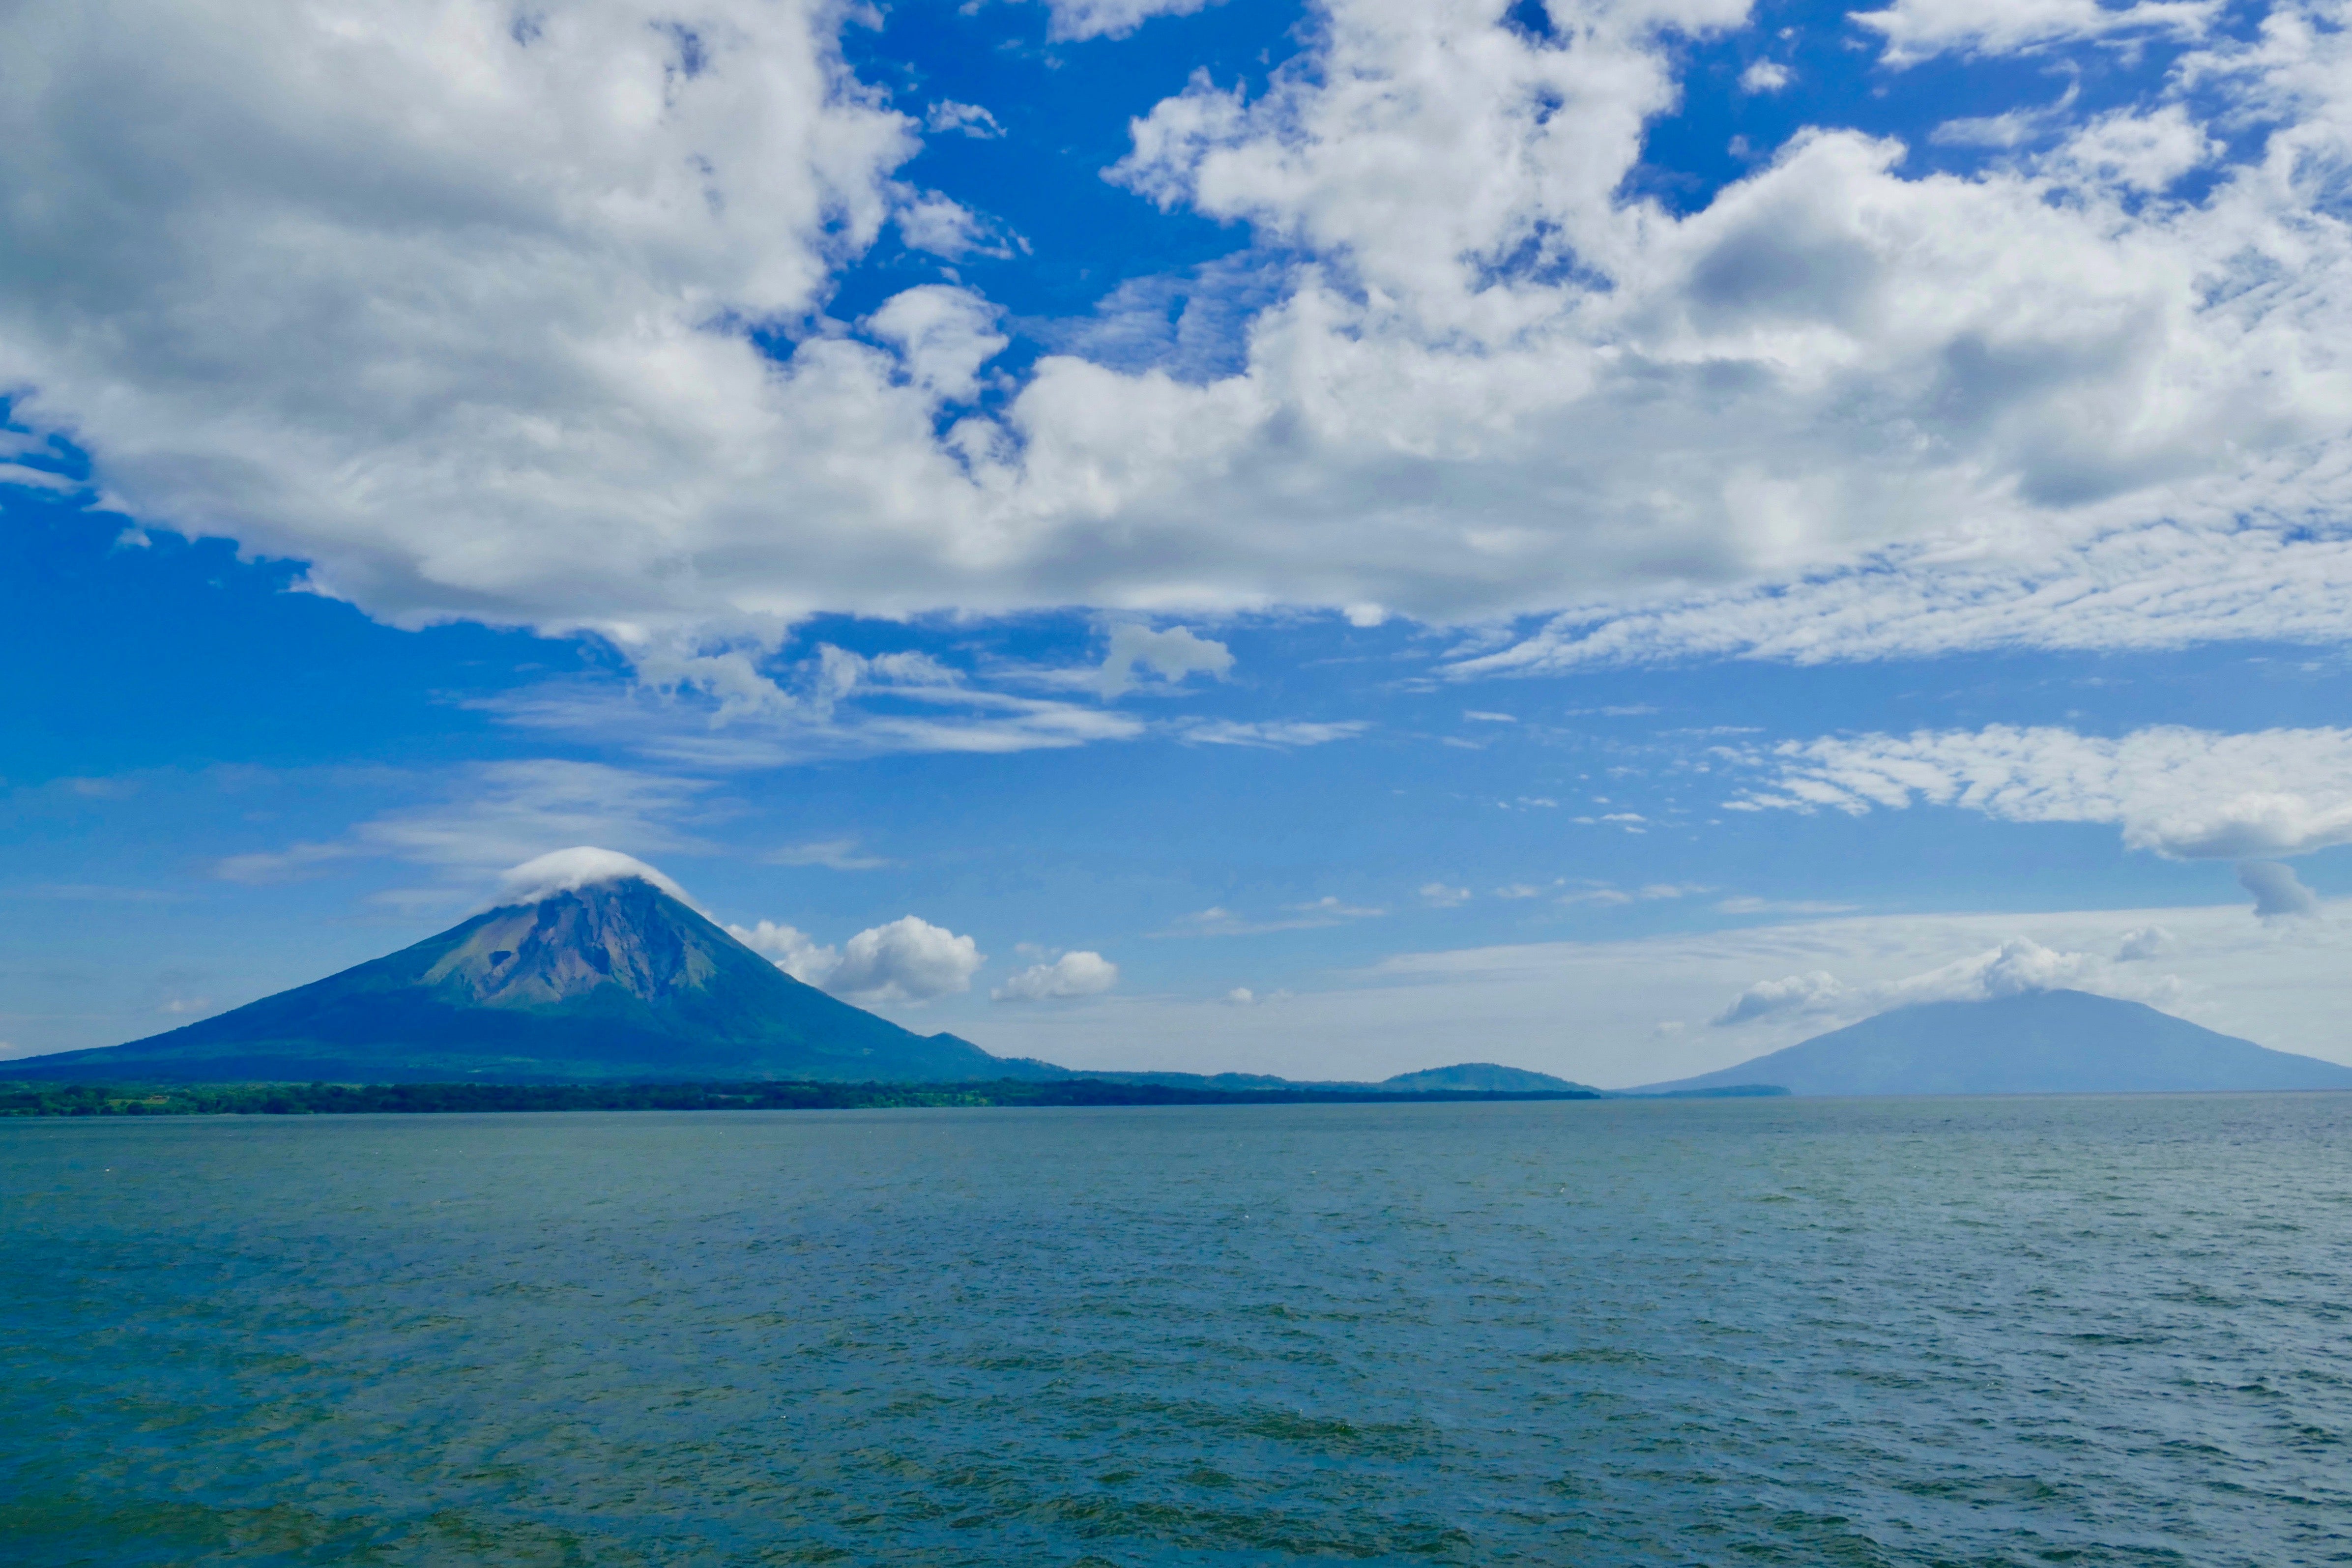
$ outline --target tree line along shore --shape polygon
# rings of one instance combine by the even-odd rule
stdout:
[[[515,1084],[474,1083],[339,1084],[334,1083],[131,1084],[0,1083],[0,1117],[101,1117],[627,1110],[818,1110],[981,1107],[1077,1107],[1583,1100],[1601,1098],[1592,1091],[1386,1090],[1318,1088],[1227,1089],[1074,1079],[944,1083],[849,1084],[785,1081],[713,1083]]]

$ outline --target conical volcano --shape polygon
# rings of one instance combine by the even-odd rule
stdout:
[[[567,877],[399,952],[188,1026],[117,1047],[39,1057],[5,1064],[10,1078],[126,1081],[523,1081],[790,1079],[898,1081],[1062,1076],[1043,1063],[1000,1059],[948,1033],[922,1037],[790,977],[688,906],[649,868],[608,855],[587,860],[591,875]],[[593,874],[615,862],[625,870]]]
[[[1800,1096],[2192,1092],[2352,1089],[2352,1068],[2273,1049],[2210,1030],[2138,1003],[2057,988],[1987,1000],[1926,1003],[1901,1007],[1726,1069],[1633,1091],[1670,1094],[1742,1085],[1775,1085]]]

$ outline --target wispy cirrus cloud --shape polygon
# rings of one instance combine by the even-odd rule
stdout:
[[[550,731],[629,748],[651,759],[706,769],[754,769],[815,760],[920,752],[1000,754],[1133,739],[1147,732],[1144,721],[1090,704],[1022,695],[991,688],[925,652],[866,656],[822,644],[812,655],[773,672],[753,649],[714,654],[667,650],[641,652],[635,681],[608,679],[551,682],[475,701],[474,706],[517,728]]]
[[[555,849],[590,843],[636,855],[709,849],[694,827],[706,812],[710,782],[562,759],[542,759],[468,765],[415,782],[438,799],[379,814],[333,838],[227,857],[214,862],[214,875],[226,880],[258,884],[296,880],[343,862],[389,859],[425,868],[469,889],[493,872]]]
[[[2318,496],[2336,482],[2333,472],[2310,489],[2311,510],[2239,521],[2210,512],[2205,526],[2168,522],[2121,526],[2055,551],[2021,552],[2016,558],[1937,560],[1930,550],[1902,552],[1776,584],[1733,587],[1650,602],[1598,604],[1559,616],[1501,649],[1474,652],[1444,667],[1454,679],[1567,673],[1577,669],[1731,658],[1806,666],[1860,660],[1931,658],[1980,647],[2155,652],[2211,642],[2269,640],[2332,645],[2352,636],[2352,540],[2322,519]]]
[[[1191,743],[1281,749],[1318,745],[1357,738],[1372,727],[1368,721],[1244,721],[1223,720],[1202,720],[1183,723],[1172,731],[1178,740]]]
[[[896,863],[887,858],[859,852],[859,840],[852,837],[803,842],[773,850],[763,857],[767,863],[788,866],[813,866],[839,870],[860,870],[884,868]]]
[[[1971,811],[2009,822],[2115,823],[2127,847],[2177,858],[2232,858],[2298,855],[2352,840],[2352,729],[2284,729],[2233,735],[2178,726],[2156,726],[2109,738],[2059,728],[1995,726],[1975,731],[1924,731],[1903,736],[1878,733],[1795,742],[1744,755],[1768,780],[1725,803],[1732,809],[1865,813],[1924,804]]]
[[[1353,905],[1328,894],[1318,900],[1283,906],[1280,913],[1271,917],[1246,917],[1217,905],[1184,917],[1151,935],[1167,937],[1255,935],[1286,931],[1318,929],[1382,917],[1389,912],[1384,906]]]

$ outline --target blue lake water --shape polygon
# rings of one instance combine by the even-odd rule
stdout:
[[[0,1562],[13,1563],[1259,1563],[1310,1557],[1427,1564],[2291,1564],[2352,1562],[2352,1095],[1996,1100],[1661,1102],[0,1122]]]

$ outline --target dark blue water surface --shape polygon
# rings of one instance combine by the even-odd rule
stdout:
[[[0,1122],[0,1559],[11,1563],[1259,1563],[1308,1557],[1439,1563],[2280,1564],[2352,1562],[2352,1095],[1986,1100],[1664,1102]]]

